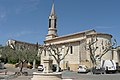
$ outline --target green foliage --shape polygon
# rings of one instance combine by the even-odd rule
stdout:
[[[7,63],[15,64],[19,61],[11,58],[10,58],[9,58]]]
[[[2,60],[2,62],[6,63],[8,59],[7,58],[9,57],[8,54],[9,56],[8,52],[9,48],[5,46],[1,46],[0,48],[0,52],[1,58],[0,60]],[[11,52],[10,50],[9,52]]]
[[[0,48],[0,53],[2,56],[2,61],[6,61],[4,62],[8,61],[6,62],[14,64],[19,62],[25,60],[29,62],[34,62],[32,61],[38,57],[36,57],[37,53],[37,50],[33,48],[27,49],[19,49],[21,50],[17,49],[14,50],[7,46],[2,46],[2,48]]]

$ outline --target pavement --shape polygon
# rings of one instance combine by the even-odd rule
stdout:
[[[23,72],[28,72],[28,76],[20,75],[22,76],[17,76],[16,77],[15,72],[19,72],[19,68],[9,67],[7,67],[8,73],[7,71],[7,75],[6,76],[4,72],[2,73],[0,73],[0,80],[31,80],[31,79],[33,76],[33,72],[38,72],[38,70],[37,69],[33,69],[23,68]],[[71,80],[73,79],[64,78],[66,79],[61,79],[64,80]]]
[[[0,73],[0,80],[8,80],[8,78],[15,78],[15,76],[13,72],[8,71],[6,75],[4,74],[6,73]]]
[[[120,73],[110,74],[96,74],[94,75],[90,73],[86,74],[78,74],[77,72],[63,71],[62,76],[62,78],[65,78],[61,80],[120,80]],[[20,76],[16,76],[13,74],[17,71],[19,71],[19,68],[7,68],[8,70],[8,72],[6,76],[4,73],[0,73],[0,80],[31,80],[32,76],[33,77],[32,73],[35,72],[37,72],[37,69],[28,69],[24,68],[23,71],[27,71],[28,72],[28,76],[23,76],[25,75]]]
[[[25,75],[20,76],[16,76],[15,73],[15,72],[19,72],[19,68],[10,67],[6,67],[7,69],[7,74],[5,76],[5,72],[1,72],[0,75],[0,80],[31,80],[32,76],[32,73],[35,71],[37,71],[37,69],[31,69],[23,68],[23,72],[28,72],[28,76],[23,76]]]

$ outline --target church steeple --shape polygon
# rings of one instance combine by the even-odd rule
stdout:
[[[48,27],[49,25],[48,32],[48,33],[46,37],[46,40],[51,39],[55,37],[57,37],[57,28],[56,30],[57,17],[55,13],[54,4],[53,2],[51,12],[49,16],[49,23]]]
[[[54,6],[54,2],[52,5],[51,15],[50,13],[51,17],[53,15],[57,15],[55,13]]]

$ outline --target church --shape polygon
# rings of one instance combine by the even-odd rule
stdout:
[[[87,44],[91,42],[94,38],[94,40],[97,39],[96,43],[91,47],[96,48],[97,46],[97,50],[95,51],[95,55],[101,55],[106,48],[108,46],[112,44],[111,41],[112,36],[111,34],[101,33],[97,32],[93,29],[82,31],[70,34],[61,36],[58,36],[57,29],[57,18],[54,7],[54,4],[52,4],[52,7],[51,12],[48,18],[49,23],[48,30],[48,34],[46,35],[46,39],[44,40],[44,44],[54,44],[60,46],[58,47],[66,46],[64,47],[68,47],[69,43],[70,44],[70,48],[67,55],[63,61],[62,61],[60,66],[61,66],[62,69],[67,69],[69,66],[70,70],[76,71],[79,65],[85,65],[89,67],[92,67],[92,65],[90,57],[90,52]],[[107,52],[102,58],[103,60],[107,59],[111,60],[112,58],[112,52],[111,50]],[[42,54],[41,58],[43,58],[40,60],[43,60],[46,55]],[[65,54],[65,52],[63,51],[60,53]],[[55,64],[55,60],[53,59],[54,64]]]
[[[48,23],[49,21],[48,28],[48,33],[45,38],[43,46],[44,45],[54,44],[58,46],[59,48],[64,47],[64,50],[61,51],[61,54],[65,54],[65,52],[68,46],[71,46],[68,48],[70,48],[67,55],[66,56],[61,62],[60,65],[61,69],[63,69],[64,70],[69,68],[70,70],[77,71],[79,65],[85,65],[90,68],[94,66],[93,65],[91,59],[91,54],[90,52],[94,53],[94,55],[97,59],[97,56],[102,55],[101,60],[115,60],[115,61],[119,66],[120,64],[120,46],[119,46],[114,49],[112,49],[108,50],[111,45],[112,45],[112,35],[110,34],[98,32],[96,30],[92,29],[87,30],[78,32],[65,35],[61,36],[58,36],[57,29],[57,18],[54,7],[54,3],[53,2],[51,12],[48,18]],[[27,47],[31,47],[32,45],[32,48],[36,47],[36,44],[33,44],[19,41],[15,40],[8,40],[8,42],[7,43],[16,45],[21,46],[27,45],[25,46]],[[42,65],[43,64],[43,60],[50,55],[46,54],[46,52],[42,52],[40,59]],[[52,58],[53,60],[53,64],[56,64],[56,62],[54,58]],[[90,43],[93,42],[93,43],[91,46]],[[109,51],[105,51],[107,52],[104,51],[107,50]]]

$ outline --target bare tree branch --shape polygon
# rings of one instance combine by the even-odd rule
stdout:
[[[57,59],[55,55],[50,51],[52,50],[46,50],[49,51],[50,55],[53,56],[56,61],[57,61]],[[54,51],[53,50],[53,52],[54,52]]]
[[[60,66],[60,63],[65,57],[68,53],[69,49],[70,46],[69,45],[65,54],[63,54],[61,53],[63,49],[64,48],[61,48],[54,44],[48,44],[50,45],[45,45],[42,47],[39,48],[44,49],[49,52],[50,56],[54,56],[53,57],[57,63],[58,67],[57,65],[57,71],[60,71],[58,70]],[[63,57],[60,56],[64,55],[63,56]],[[41,51],[42,53],[42,50]]]
[[[66,56],[68,53],[70,46],[69,46],[65,54],[60,60],[63,60]]]

